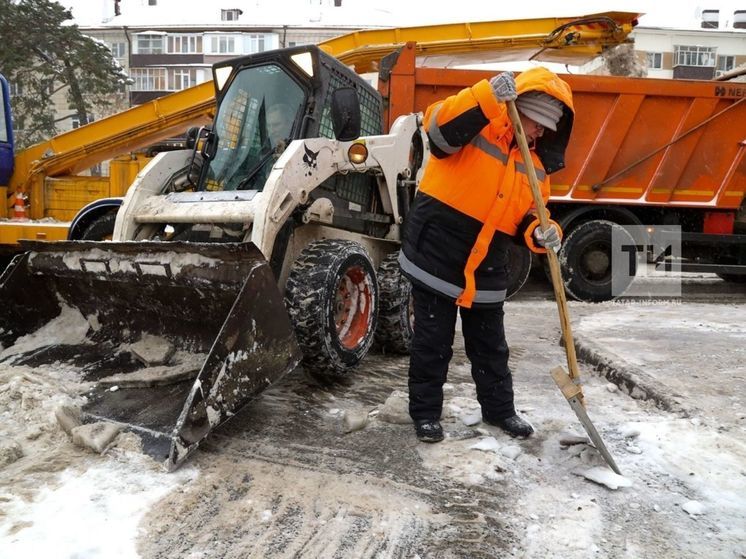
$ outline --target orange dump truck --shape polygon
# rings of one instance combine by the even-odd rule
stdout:
[[[623,226],[681,226],[682,271],[714,272],[727,281],[746,281],[746,211],[743,206],[746,183],[746,83],[574,75],[562,76],[573,88],[576,118],[564,169],[553,175],[549,209],[565,230],[562,259],[567,290],[578,299],[597,301],[612,297],[611,232]],[[388,104],[388,125],[400,114],[423,110],[430,104],[495,73],[453,69],[417,68],[412,44],[383,61],[378,87]]]

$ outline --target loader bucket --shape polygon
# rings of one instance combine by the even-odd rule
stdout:
[[[170,471],[179,465],[215,427],[235,414],[242,406],[299,364],[301,355],[274,276],[260,251],[252,244],[153,242],[26,242],[23,248],[29,251],[15,258],[0,277],[0,295],[6,303],[0,319],[0,363],[37,367],[70,365],[82,370],[83,380],[93,382],[82,414],[85,422],[111,420],[141,435],[144,451],[165,464]]]

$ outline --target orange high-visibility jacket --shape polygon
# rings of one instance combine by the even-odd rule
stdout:
[[[418,254],[417,246],[422,246],[422,241],[408,242],[406,230],[401,262],[403,271],[412,279],[430,288],[455,298],[458,305],[469,307],[474,303],[494,303],[504,299],[504,289],[490,289],[495,286],[488,273],[499,274],[505,270],[478,270],[491,250],[502,250],[494,247],[496,233],[511,237],[521,233],[532,250],[540,252],[530,235],[539,222],[531,214],[534,205],[525,165],[513,137],[513,129],[505,104],[496,100],[490,82],[483,80],[473,86],[429,107],[424,118],[430,142],[432,156],[427,164],[418,195],[432,198],[440,204],[415,203],[412,213],[416,213],[424,205],[433,208],[438,205],[442,220],[444,206],[462,218],[463,229],[472,231],[471,241],[461,236],[449,249],[462,260],[460,271],[464,280],[455,281],[442,258],[428,258]],[[547,129],[532,153],[532,160],[546,202],[550,187],[548,174],[564,166],[564,153],[572,126],[573,117],[572,94],[568,84],[545,68],[534,68],[520,74],[516,79],[517,94],[535,90],[542,91],[562,101],[565,107],[556,132]],[[427,215],[420,215],[413,220],[427,220]],[[407,226],[419,234],[423,233],[420,228]],[[481,277],[483,286],[477,284],[476,275]]]

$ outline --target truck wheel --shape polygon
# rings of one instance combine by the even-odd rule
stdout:
[[[115,222],[116,220],[116,212],[112,212],[100,216],[87,226],[81,236],[81,240],[98,241],[104,241],[111,240],[113,236]]]
[[[528,279],[532,266],[532,253],[527,247],[516,244],[510,244],[508,251],[508,284],[506,298],[509,299],[521,289]]]
[[[635,245],[632,237],[621,225],[605,220],[594,220],[586,222],[571,230],[563,242],[559,255],[559,259],[566,290],[570,296],[580,301],[599,302],[611,299],[623,291],[629,286],[637,269],[624,280],[618,278],[614,286],[619,293],[612,293],[612,232],[625,236],[630,245]]]
[[[384,258],[378,270],[378,278],[380,299],[379,303],[378,324],[375,337],[377,346],[384,353],[405,355],[409,354],[413,330],[414,320],[410,281],[401,273],[398,262],[399,250]]]
[[[328,374],[340,376],[360,362],[367,353],[373,341],[377,318],[378,287],[372,262],[365,249],[358,243],[345,240],[326,239],[310,243],[302,252],[292,267],[286,284],[285,301],[303,356],[304,367],[310,372]]]

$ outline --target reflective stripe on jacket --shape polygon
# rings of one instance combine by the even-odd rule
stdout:
[[[500,292],[506,282],[504,265],[500,264],[494,269],[485,269],[484,262],[496,263],[501,259],[489,258],[490,251],[505,251],[505,239],[493,243],[496,232],[503,237],[514,237],[532,221],[533,198],[525,165],[513,140],[513,130],[505,104],[496,101],[489,81],[483,80],[473,86],[429,107],[424,118],[430,142],[432,155],[425,170],[418,197],[425,195],[438,201],[454,214],[450,229],[471,231],[468,235],[454,235],[458,238],[447,247],[453,254],[447,261],[461,272],[460,281],[454,283],[461,291],[454,297],[452,287],[445,288],[436,281],[451,276],[451,271],[445,269],[443,258],[418,254],[417,246],[423,243],[419,236],[426,233],[440,235],[443,243],[448,234],[443,227],[428,222],[427,208],[434,208],[433,204],[415,204],[409,217],[403,247],[402,269],[409,278],[454,299],[459,306],[469,307],[474,303],[486,302],[484,293]],[[563,167],[563,159],[573,120],[571,91],[565,82],[544,68],[535,68],[519,75],[515,82],[519,94],[532,90],[544,91],[566,104],[556,132],[547,130],[538,143],[537,151],[532,153],[532,160],[545,202],[549,196],[549,178],[542,161],[544,153],[550,162],[549,171]],[[496,274],[504,277],[491,279],[488,274]],[[446,214],[439,208],[441,221]],[[407,235],[418,237],[408,242]]]

